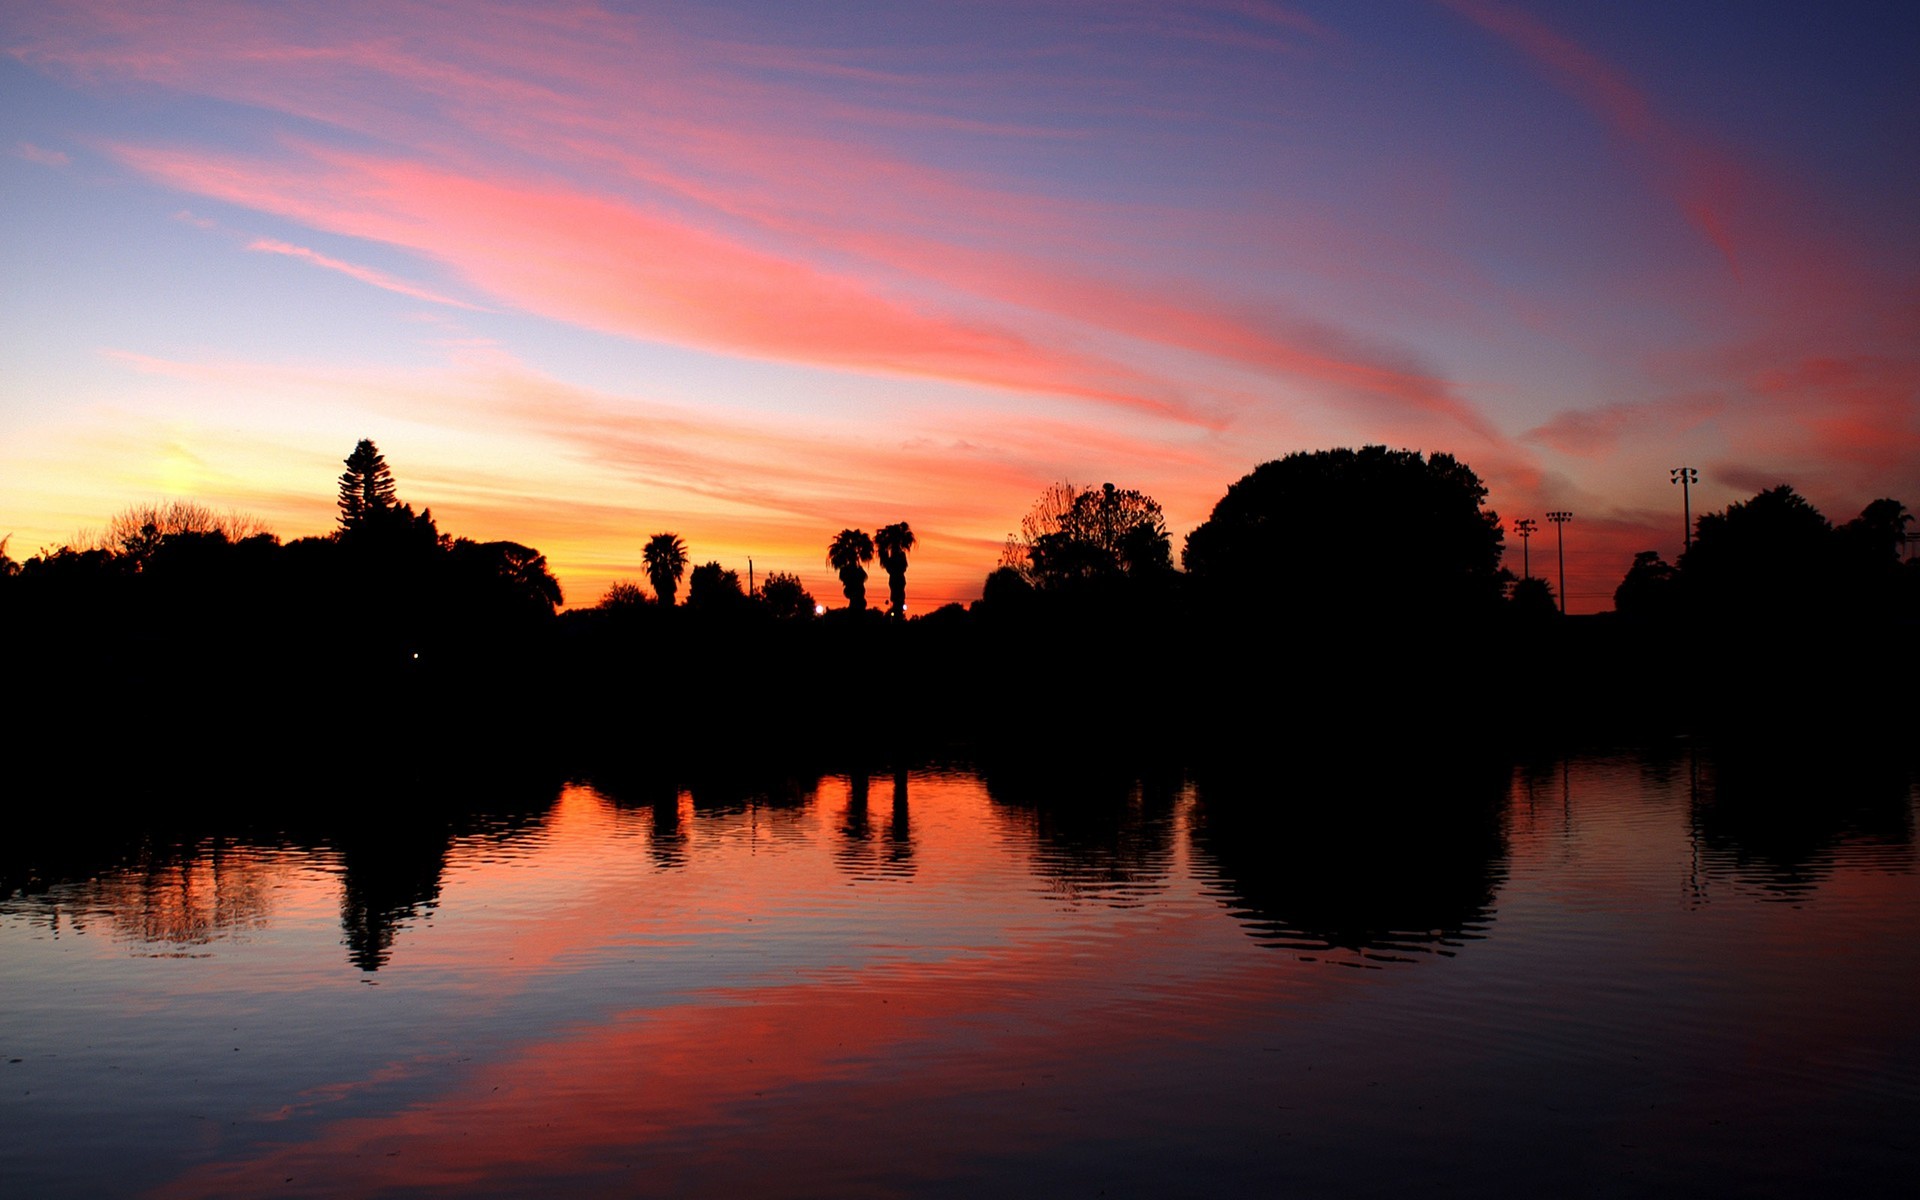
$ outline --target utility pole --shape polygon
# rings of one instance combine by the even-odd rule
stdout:
[[[1522,518],[1515,521],[1515,531],[1522,541],[1523,545],[1523,579],[1530,579],[1530,539],[1537,527],[1537,521],[1532,518]]]
[[[752,598],[756,593],[755,588],[753,559],[749,556],[749,598]]]
[[[1556,510],[1547,513],[1547,519],[1556,525],[1558,542],[1560,609],[1563,616],[1566,612],[1566,590],[1564,564],[1564,525],[1574,518],[1570,511]]]
[[[1697,470],[1691,467],[1682,466],[1670,470],[1670,483],[1679,484],[1683,489],[1683,511],[1685,523],[1683,529],[1683,548],[1689,551],[1691,545],[1690,484],[1698,481],[1699,476]]]

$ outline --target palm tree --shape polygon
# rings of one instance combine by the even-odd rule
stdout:
[[[670,532],[663,532],[652,536],[643,549],[643,563],[649,579],[662,605],[671,606],[675,603],[679,582],[686,569],[688,558],[686,545],[678,535]]]
[[[905,616],[905,576],[908,564],[908,553],[916,544],[915,536],[905,521],[881,527],[874,536],[874,543],[880,564],[889,576],[889,614],[897,618]]]
[[[868,574],[861,564],[874,559],[874,542],[863,530],[843,529],[830,543],[827,561],[839,574],[850,609],[861,612],[866,606],[864,587]]]

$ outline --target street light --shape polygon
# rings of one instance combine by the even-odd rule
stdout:
[[[1537,521],[1532,518],[1522,518],[1515,521],[1515,531],[1522,541],[1523,545],[1523,578],[1530,578],[1530,539],[1537,527]]]
[[[1570,511],[1556,510],[1547,513],[1547,519],[1556,525],[1558,546],[1559,572],[1560,611],[1564,616],[1566,611],[1566,590],[1564,564],[1564,525],[1573,519],[1573,515]]]
[[[1697,470],[1691,467],[1684,466],[1670,469],[1670,483],[1678,484],[1683,487],[1684,539],[1684,549],[1691,550],[1690,484],[1698,481],[1699,476]]]

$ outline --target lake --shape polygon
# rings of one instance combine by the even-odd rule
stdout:
[[[1681,743],[1520,763],[1385,770],[1361,757],[1251,776],[1115,778],[954,764],[698,787],[596,780],[491,788],[468,805],[441,793],[409,818],[406,788],[351,821],[277,820],[274,781],[250,784],[259,817],[108,839],[94,855],[69,846],[14,874],[0,912],[0,1190],[8,1196],[509,1195],[1382,1195],[1903,1194],[1920,1163],[1920,894],[1910,773],[1733,762]]]

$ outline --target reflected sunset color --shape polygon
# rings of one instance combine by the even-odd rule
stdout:
[[[1668,469],[1696,464],[1701,512],[1784,482],[1842,519],[1920,479],[1919,239],[1914,212],[1920,108],[1909,61],[1920,18],[1903,6],[1576,4],[1558,0],[1406,0],[1400,3],[823,4],[660,2],[280,5],[53,0],[0,14],[0,178],[10,219],[0,237],[0,531],[17,559],[99,527],[125,506],[181,498],[251,513],[288,540],[332,527],[328,492],[344,449],[369,436],[389,455],[407,498],[465,536],[537,545],[577,606],[641,574],[640,545],[660,528],[682,533],[697,561],[797,573],[818,596],[833,591],[820,557],[834,530],[906,521],[917,532],[916,611],[976,597],[1006,535],[1048,484],[1114,481],[1157,497],[1177,541],[1252,466],[1296,450],[1377,443],[1455,454],[1479,471],[1503,517],[1570,510],[1569,608],[1602,610],[1635,551],[1677,553],[1682,527]]]
[[[1604,1173],[1649,1188],[1777,1194],[1880,1185],[1913,1165],[1908,1112],[1920,1089],[1905,983],[1919,973],[1913,791],[1905,776],[1846,773],[1825,819],[1773,810],[1785,787],[1680,744],[1666,751],[1404,774],[1356,765],[1237,779],[1044,780],[1000,765],[711,783],[526,785],[444,818],[417,795],[407,821],[363,817],[284,831],[149,837],[138,854],[49,872],[11,860],[0,920],[0,1044],[10,1085],[0,1102],[0,1182],[31,1195],[516,1194],[557,1189],[650,1195],[1189,1194],[1286,1190],[1539,1195]],[[1402,836],[1382,824],[1418,831],[1417,800],[1479,814],[1458,836]],[[1241,799],[1274,796],[1253,854]]]

